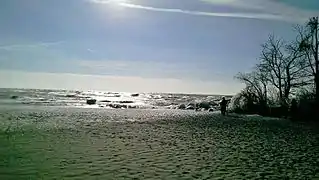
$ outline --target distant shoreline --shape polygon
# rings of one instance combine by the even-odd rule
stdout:
[[[209,111],[218,110],[219,102],[223,95],[215,95],[193,94],[180,93],[176,94],[172,93],[147,93],[125,92],[98,91],[92,90],[87,91],[54,89],[39,89],[17,88],[0,88],[0,104],[22,104],[27,105],[50,106],[70,106],[94,108],[116,108],[126,109],[130,108],[145,109],[180,109],[184,110]],[[229,99],[233,96],[225,96]]]
[[[92,91],[109,92],[119,92],[117,91],[99,90],[93,90],[95,89],[89,90],[85,90],[73,89],[69,89],[51,88],[8,88],[2,87],[1,89],[15,90],[13,89],[22,90],[41,90],[48,91],[52,90],[63,91],[73,91],[71,92],[80,91]],[[197,93],[183,93],[165,92],[127,92],[129,93],[141,93],[158,94],[167,94],[184,95],[195,95],[212,96],[219,96],[232,97],[236,95],[234,94],[219,94]],[[121,92],[125,92],[127,91],[118,91]]]

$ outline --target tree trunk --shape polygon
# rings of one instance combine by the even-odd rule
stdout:
[[[291,67],[287,66],[286,68],[287,82],[285,85],[285,89],[284,96],[285,100],[288,100],[290,94],[291,86],[291,78],[289,68]]]
[[[279,75],[278,80],[279,84],[278,85],[279,93],[280,101],[284,100],[283,99],[283,95],[282,82],[281,78],[282,78],[280,71],[279,69]]]
[[[268,94],[267,89],[267,85],[264,84],[264,96],[266,103],[267,104],[268,104],[267,99],[268,101],[268,97],[267,92]]]
[[[316,71],[315,78],[316,94],[316,101],[319,108],[319,59],[318,50],[319,46],[318,37],[318,17],[316,17],[315,20],[315,28],[314,26],[315,30],[314,34],[315,36],[315,65]]]

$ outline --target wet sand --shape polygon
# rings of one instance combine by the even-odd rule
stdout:
[[[245,116],[231,115],[225,118],[219,114],[187,111],[157,110],[112,110],[69,108],[30,107],[16,108],[9,107],[0,109],[0,179],[8,180],[13,179],[266,179],[314,179],[319,178],[319,132],[311,127],[297,125],[285,120],[265,118],[254,116]]]

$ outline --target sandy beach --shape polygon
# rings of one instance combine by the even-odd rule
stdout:
[[[99,109],[45,107],[15,107],[1,107],[0,114],[0,179],[8,180],[13,179],[170,179],[312,179],[319,178],[319,132],[311,127],[294,124],[286,120],[248,116],[230,115],[223,118],[219,113],[215,113],[175,110]]]

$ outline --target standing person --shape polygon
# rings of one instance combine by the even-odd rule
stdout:
[[[222,99],[220,103],[221,111],[222,115],[224,115],[225,117],[226,113],[227,102],[225,98],[226,97],[222,97]]]

